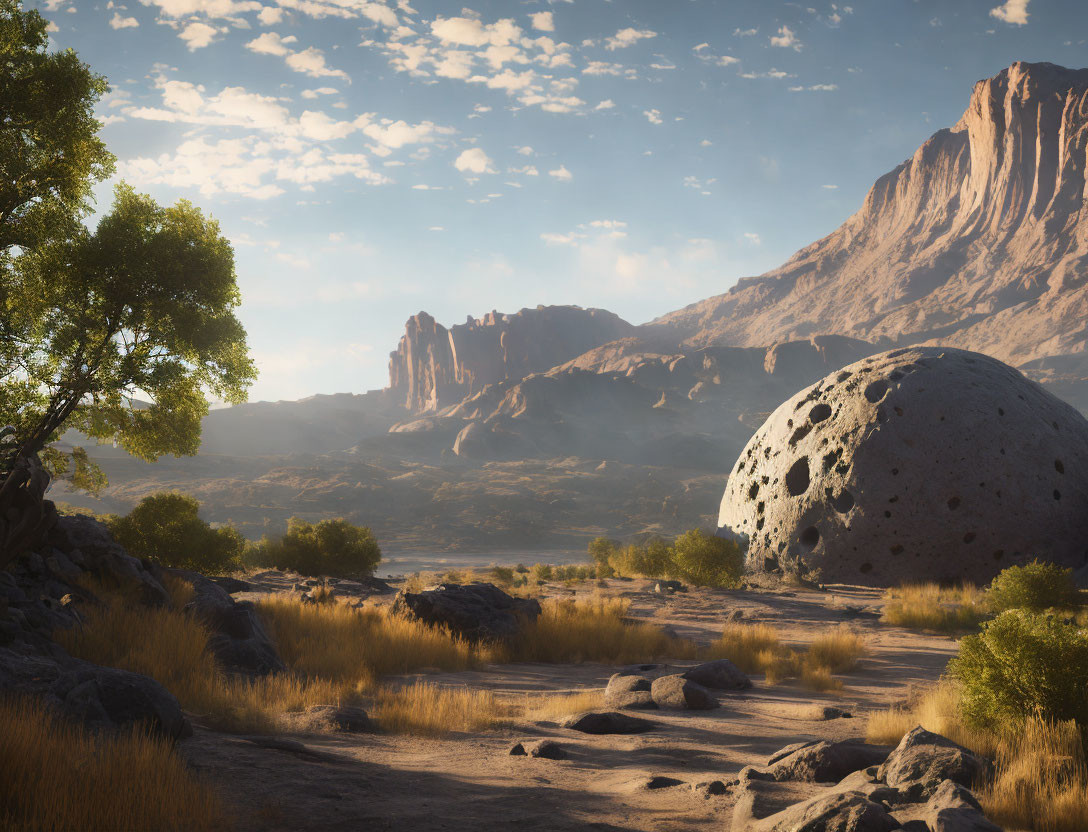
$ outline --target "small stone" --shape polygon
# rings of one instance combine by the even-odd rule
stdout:
[[[729,789],[723,781],[719,780],[714,780],[710,781],[703,781],[691,785],[692,791],[706,798],[723,795],[728,793]]]

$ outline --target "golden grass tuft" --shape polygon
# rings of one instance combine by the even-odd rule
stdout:
[[[493,692],[479,689],[440,686],[428,683],[417,683],[400,687],[384,687],[373,693],[371,714],[386,731],[428,736],[435,736],[452,732],[473,732],[487,729],[507,721],[516,714],[516,709],[497,698]]]
[[[667,656],[674,659],[693,658],[699,653],[693,642],[671,636],[654,624],[632,621],[626,617],[630,604],[626,598],[597,598],[577,601],[549,599],[542,602],[542,614],[509,646],[498,650],[495,659],[510,662],[535,662],[558,663],[597,662],[616,664],[630,664]]]
[[[595,689],[565,693],[528,695],[522,707],[522,717],[531,720],[550,720],[588,711],[596,710],[604,706],[604,690]]]
[[[176,609],[181,609],[191,601],[195,594],[195,590],[192,584],[185,580],[170,574],[164,574],[162,578],[162,584],[169,594],[171,606]]]
[[[840,626],[814,639],[807,647],[806,662],[812,667],[826,668],[829,673],[844,673],[854,669],[858,661],[866,652],[865,639],[856,631],[846,625]]]
[[[985,592],[969,583],[958,587],[943,587],[934,583],[906,585],[888,590],[885,596],[887,600],[881,619],[885,623],[910,629],[946,633],[972,632],[984,620],[988,612]]]
[[[218,830],[227,826],[223,806],[212,789],[193,775],[168,742],[134,729],[117,735],[97,735],[53,713],[39,701],[23,698],[0,701],[0,725],[4,726],[0,752],[0,829],[9,830],[161,830],[167,832]]]
[[[746,673],[766,672],[766,663],[779,648],[779,639],[777,631],[768,624],[751,624],[729,623],[724,626],[721,636],[710,645],[707,651],[707,659],[727,659]]]
[[[1074,721],[1056,722],[1030,716],[1023,723],[999,732],[973,729],[965,724],[960,714],[960,695],[958,687],[950,681],[943,681],[918,695],[907,705],[870,714],[866,737],[869,741],[884,744],[896,744],[908,730],[919,725],[995,760],[994,776],[974,789],[987,816],[1004,827],[1042,832],[1081,832],[1088,828],[1088,763],[1085,758],[1082,732]]]

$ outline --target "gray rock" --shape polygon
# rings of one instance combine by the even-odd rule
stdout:
[[[508,753],[513,756],[525,756],[537,758],[557,760],[566,759],[567,755],[561,745],[551,740],[543,740],[531,741],[527,740],[516,743]]]
[[[746,566],[750,572],[819,573],[822,581],[887,586],[902,580],[968,580],[984,584],[1005,567],[1038,557],[1071,567],[1081,567],[1088,530],[1088,419],[1008,365],[984,355],[943,347],[911,347],[875,355],[833,373],[784,402],[755,434],[734,465],[720,506],[719,529],[749,537]]]
[[[419,593],[399,592],[393,604],[393,612],[410,616],[430,624],[448,627],[451,631],[469,639],[483,641],[506,640],[516,636],[525,623],[535,621],[542,611],[536,599],[513,598],[491,583],[473,583],[464,585],[454,584],[442,584]]]
[[[870,745],[860,741],[835,742],[821,741],[810,745],[806,745],[783,756],[773,755],[771,774],[780,781],[837,782],[850,773],[880,764],[889,756],[890,748]]]
[[[670,580],[662,580],[655,583],[653,591],[658,594],[681,592],[687,592],[686,588],[680,581]]]
[[[252,591],[253,587],[248,582],[229,576],[222,576],[218,577],[210,577],[209,580],[221,587],[229,594],[233,594]]]
[[[907,794],[912,801],[927,798],[935,793],[945,780],[950,780],[961,785],[969,787],[988,769],[988,764],[969,750],[940,735],[927,731],[919,725],[907,733],[881,766],[878,772],[879,779]]]
[[[605,690],[604,699],[605,705],[611,708],[646,709],[657,709],[657,705],[653,700],[651,693],[651,681],[647,678],[623,672],[612,675]]]
[[[693,792],[705,798],[724,795],[729,792],[729,788],[722,780],[712,780],[708,781],[702,781],[692,784],[691,788]]]
[[[1001,832],[1001,828],[989,820],[983,815],[980,804],[972,793],[965,787],[950,780],[944,780],[927,801],[925,808],[925,821],[931,832]]]
[[[688,670],[682,674],[684,678],[708,688],[719,690],[742,690],[752,688],[751,679],[731,662],[725,659],[720,659],[701,664]]]
[[[646,790],[657,790],[679,786],[684,784],[684,781],[666,776],[659,775],[652,776],[642,784],[642,788]]]
[[[120,669],[85,665],[81,668],[62,674],[51,687],[50,692],[60,703],[63,710],[89,724],[103,724],[118,728],[136,724],[145,725],[151,730],[173,740],[191,734],[191,728],[183,714],[176,698],[160,684],[151,678]]]
[[[661,708],[683,710],[707,710],[719,707],[719,703],[709,689],[687,679],[682,675],[677,674],[659,677],[652,682],[651,695],[654,702]]]
[[[106,526],[98,520],[82,515],[62,515],[49,535],[49,542],[72,560],[76,558],[82,559],[84,569],[94,574],[115,581],[122,586],[137,589],[143,602],[154,605],[168,604],[169,594],[144,563],[128,554],[124,548],[114,541]]]
[[[309,709],[309,713],[317,719],[326,722],[336,730],[343,733],[369,733],[375,731],[376,727],[367,714],[362,708],[350,706],[330,706],[316,706]]]
[[[872,801],[859,792],[836,792],[828,795],[821,795],[789,807],[777,813],[745,826],[733,825],[734,832],[747,828],[755,832],[890,832],[901,826],[881,804]]]
[[[637,717],[630,716],[619,712],[589,712],[572,716],[560,723],[563,727],[589,734],[634,734],[647,732],[655,728],[657,723]]]

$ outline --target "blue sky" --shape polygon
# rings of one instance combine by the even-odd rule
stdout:
[[[262,374],[250,399],[291,399],[315,393],[360,392],[385,385],[387,359],[408,317],[423,308],[448,325],[495,310],[561,303],[606,307],[636,324],[732,287],[738,278],[774,268],[800,247],[831,231],[857,208],[873,181],[962,114],[973,83],[1020,59],[1085,67],[1088,6],[1083,0],[880,0],[814,4],[755,0],[463,0],[198,0],[50,0],[37,6],[55,24],[54,43],[75,48],[114,88],[100,108],[104,137],[119,159],[119,176],[166,203],[187,197],[216,217],[235,246],[245,325]],[[99,189],[99,205],[108,204],[112,185]]]

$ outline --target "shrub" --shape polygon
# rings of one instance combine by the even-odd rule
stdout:
[[[1088,633],[1053,617],[1021,610],[1008,610],[984,625],[981,634],[968,636],[961,641],[958,655],[949,663],[949,672],[962,684],[962,709],[968,724],[989,728],[1019,724],[1029,716],[1062,720],[1074,719],[1088,726]]]
[[[539,581],[552,581],[554,573],[551,565],[543,563],[536,563],[532,568],[532,574],[535,579]]]
[[[1077,593],[1071,569],[1061,567],[1053,563],[1036,561],[1024,566],[1013,566],[1005,569],[994,578],[989,589],[989,602],[995,612],[1020,608],[1037,611],[1053,607],[1062,607],[1074,603]]]
[[[693,529],[675,540],[671,548],[671,561],[668,572],[678,578],[694,585],[717,587],[736,587],[743,572],[743,554],[736,543],[698,529]]]
[[[289,519],[287,533],[278,542],[265,538],[260,544],[258,557],[261,563],[280,569],[288,569],[309,575],[325,575],[337,577],[351,577],[371,574],[381,559],[380,548],[369,527],[353,525],[342,518],[325,520],[312,524],[296,517]]]
[[[498,566],[494,566],[489,569],[488,575],[489,579],[494,583],[500,586],[508,587],[514,585],[515,580],[513,568]]]
[[[185,569],[208,574],[221,574],[239,568],[246,541],[238,531],[231,527],[213,528],[198,516],[199,502],[190,496],[178,493],[166,492],[147,496],[126,516],[113,519],[108,526],[114,538],[134,556],[153,559],[166,566]]]
[[[616,541],[603,537],[597,537],[588,544],[587,551],[596,566],[596,575],[600,578],[611,577],[615,571],[611,563],[612,559],[616,557],[620,546]]]
[[[670,561],[670,549],[666,542],[657,537],[644,544],[634,543],[616,550],[609,562],[616,574],[627,577],[640,576],[651,578],[662,577],[666,574]]]

